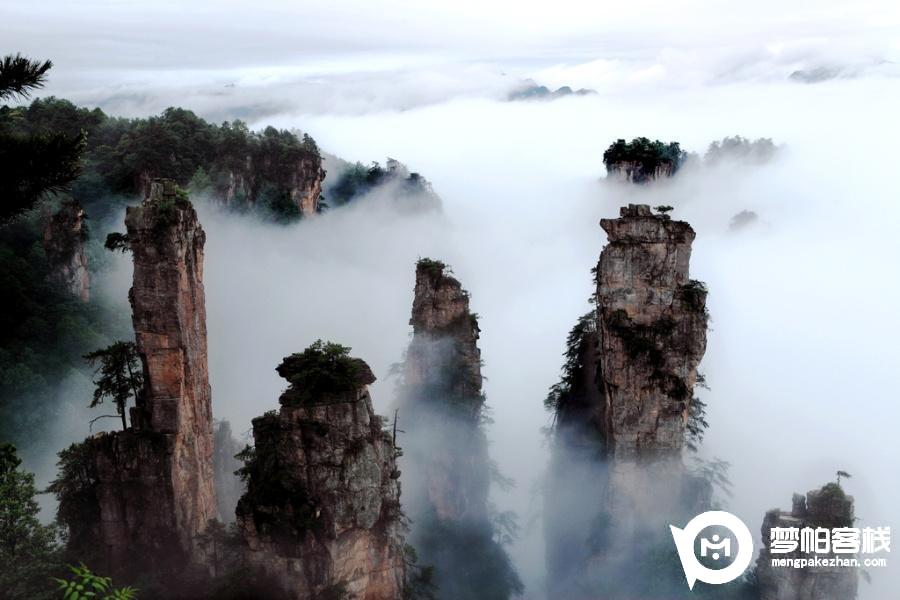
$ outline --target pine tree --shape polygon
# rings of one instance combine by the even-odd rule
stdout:
[[[59,549],[57,527],[50,525],[42,525],[37,518],[39,508],[35,498],[37,491],[35,487],[33,474],[20,469],[21,462],[13,445],[4,442],[0,447],[0,597],[14,599],[18,598],[39,599],[51,597],[49,577],[59,569]]]

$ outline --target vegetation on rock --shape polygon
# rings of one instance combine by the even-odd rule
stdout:
[[[93,366],[99,365],[94,374],[98,377],[94,380],[95,388],[90,406],[93,408],[103,403],[104,399],[109,399],[116,405],[117,414],[121,417],[123,430],[127,429],[126,412],[128,401],[133,398],[137,399],[143,386],[143,374],[142,367],[136,346],[133,342],[116,341],[111,345],[84,355],[85,359]]]
[[[349,356],[351,348],[335,343],[318,340],[301,353],[296,353],[286,357],[276,369],[279,375],[288,380],[290,387],[281,395],[281,402],[286,405],[296,405],[346,400],[355,400],[355,396],[349,396],[361,386],[368,385],[375,380],[366,362]]]
[[[409,196],[420,195],[437,199],[428,181],[420,174],[416,172],[409,172],[404,165],[393,159],[388,159],[384,168],[379,162],[372,162],[368,167],[358,162],[349,164],[339,172],[333,182],[327,184],[326,198],[330,207],[338,207],[352,202],[364,196],[378,187],[390,183],[396,183],[398,193],[402,196]]]
[[[544,400],[544,405],[547,410],[555,414],[564,406],[570,398],[585,366],[582,361],[583,348],[586,341],[586,335],[596,331],[597,326],[596,311],[592,310],[580,318],[570,331],[567,337],[563,364],[559,381],[551,387],[547,396]]]
[[[654,173],[658,167],[669,166],[672,175],[678,170],[685,158],[685,154],[681,149],[678,142],[663,143],[659,140],[652,141],[645,137],[638,137],[629,142],[619,139],[608,147],[603,156],[603,161],[608,171],[613,171],[618,163],[634,163],[640,166],[643,174],[648,175]]]

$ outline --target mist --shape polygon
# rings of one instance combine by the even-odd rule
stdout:
[[[495,422],[487,428],[493,459],[519,484],[511,493],[493,492],[499,508],[517,510],[527,528],[511,552],[531,597],[541,597],[544,559],[536,487],[549,454],[539,430],[550,420],[541,403],[548,387],[557,380],[567,330],[587,308],[592,288],[590,272],[605,241],[597,221],[630,201],[670,205],[697,229],[691,276],[708,282],[713,323],[702,367],[712,391],[700,393],[709,406],[710,429],[700,453],[730,461],[735,496],[724,504],[757,532],[766,509],[788,506],[791,492],[817,488],[841,468],[855,476],[846,485],[864,525],[892,525],[900,492],[892,476],[900,465],[900,445],[893,433],[892,379],[900,364],[893,342],[900,329],[892,311],[900,288],[895,263],[900,241],[891,233],[900,211],[887,176],[892,170],[889,147],[898,133],[890,104],[899,87],[890,80],[833,82],[813,87],[780,85],[696,90],[667,97],[583,98],[524,106],[485,101],[460,101],[403,113],[372,116],[281,116],[275,123],[308,129],[325,149],[351,160],[388,155],[400,157],[429,178],[445,204],[443,214],[406,215],[379,198],[363,199],[347,208],[289,227],[248,222],[200,204],[200,218],[208,234],[206,269],[211,374],[216,415],[232,420],[238,433],[249,429],[249,419],[275,407],[282,386],[273,369],[280,359],[321,337],[352,346],[380,378],[372,390],[377,409],[385,414],[393,401],[393,384],[386,375],[407,346],[415,259],[427,255],[447,262],[472,295],[472,308],[480,314],[486,391]],[[782,147],[776,160],[764,166],[733,164],[684,171],[671,182],[640,189],[602,184],[600,154],[611,139],[647,133],[701,152],[709,142],[730,133],[773,137]],[[862,598],[879,598],[898,579],[893,568],[871,573],[873,584],[861,586]],[[738,232],[728,231],[731,217],[743,209],[759,213],[759,223]],[[845,106],[864,106],[856,119],[846,119]]]
[[[199,43],[188,64],[213,71],[205,89],[177,80],[169,53],[155,72],[142,65],[137,80],[116,79],[115,70],[139,67],[120,55],[107,73],[91,72],[89,51],[66,57],[60,47],[15,39],[22,51],[56,57],[65,74],[47,91],[98,104],[116,114],[145,114],[175,103],[208,115],[246,118],[252,126],[296,127],[311,134],[322,149],[352,161],[393,156],[428,178],[443,201],[443,212],[408,214],[381,193],[288,227],[245,218],[195,198],[206,241],[205,276],[214,416],[230,420],[235,434],[245,440],[252,418],[276,407],[283,383],[274,371],[281,359],[320,338],[351,346],[379,378],[371,391],[377,411],[387,415],[395,400],[390,371],[408,344],[415,260],[427,256],[447,262],[471,296],[472,309],[479,314],[485,390],[495,423],[487,426],[491,456],[518,485],[511,491],[492,490],[495,505],[518,512],[525,531],[510,551],[530,598],[543,598],[545,568],[539,492],[550,454],[540,430],[550,422],[541,402],[559,374],[566,334],[588,305],[593,289],[591,271],[606,240],[598,219],[617,216],[619,206],[632,202],[674,205],[673,217],[689,221],[696,230],[691,277],[707,282],[712,323],[702,370],[711,389],[698,392],[707,405],[710,427],[699,455],[730,461],[734,495],[722,503],[757,535],[766,509],[790,506],[791,494],[821,486],[841,468],[854,476],[843,485],[855,499],[860,526],[897,526],[900,499],[900,437],[896,436],[900,322],[897,317],[900,202],[894,180],[900,84],[889,61],[897,41],[886,33],[877,52],[847,42],[836,57],[822,55],[828,39],[788,47],[789,52],[762,52],[764,35],[749,50],[736,48],[725,62],[702,62],[704,45],[722,43],[723,31],[702,36],[686,52],[628,47],[627,57],[611,61],[586,60],[590,43],[575,50],[558,47],[529,64],[514,63],[511,77],[533,77],[542,84],[599,87],[601,94],[546,103],[500,102],[506,68],[466,64],[432,69],[424,89],[416,89],[421,65],[409,58],[364,67],[374,91],[364,100],[336,100],[361,91],[357,71],[326,77],[316,70],[217,95],[233,77],[215,69]],[[615,139],[646,135],[702,153],[710,142],[733,134],[773,138],[782,148],[769,165],[732,164],[686,169],[670,181],[640,188],[603,183],[602,152]],[[387,27],[368,50],[390,53],[412,47],[433,52],[425,62],[444,65],[440,44],[427,42],[428,27],[393,43]],[[860,584],[861,599],[881,600],[900,585],[900,568],[891,564]],[[812,86],[785,81],[792,69],[835,63],[844,65],[841,76]],[[131,271],[127,257],[116,257],[103,286],[125,306]],[[741,231],[729,231],[730,218],[742,210],[754,210],[760,219]],[[61,422],[58,449],[84,435],[68,426],[80,413]],[[88,382],[78,381],[70,403],[88,402]],[[250,54],[243,66],[251,73],[272,54]],[[487,32],[478,32],[487,54],[499,51]],[[838,32],[839,11],[829,13],[826,30]],[[515,35],[527,38],[529,23],[519,18]],[[325,91],[303,78],[326,78]],[[55,16],[47,31],[68,28]],[[875,31],[891,25],[892,12]]]

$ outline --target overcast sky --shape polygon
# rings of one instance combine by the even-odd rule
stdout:
[[[276,113],[289,106],[311,112],[401,110],[462,95],[500,96],[524,77],[552,86],[591,87],[605,94],[636,86],[680,86],[784,78],[797,69],[836,68],[841,76],[893,72],[900,47],[900,6],[891,0],[722,2],[714,0],[599,2],[568,0],[549,2],[446,0],[428,1],[307,0],[303,2],[167,1],[89,1],[45,0],[30,2],[0,2],[0,49],[53,60],[56,64],[47,92],[100,106],[115,113],[136,116],[191,98],[200,113],[213,118],[264,116]]]
[[[383,377],[407,344],[413,261],[429,253],[452,263],[481,314],[487,395],[494,412],[491,453],[520,486],[497,502],[531,519],[530,494],[547,455],[538,429],[549,421],[540,402],[558,375],[566,333],[588,306],[591,272],[605,239],[596,222],[630,200],[671,205],[698,230],[691,272],[709,283],[713,331],[702,367],[713,389],[705,395],[712,425],[703,452],[732,461],[736,495],[728,506],[757,531],[765,509],[789,505],[791,493],[819,486],[841,467],[855,474],[849,486],[866,525],[896,525],[900,466],[896,374],[900,372],[897,265],[896,139],[900,137],[896,108],[900,90],[900,4],[895,0],[590,2],[450,1],[163,2],[17,1],[0,1],[0,53],[19,52],[56,62],[45,94],[55,94],[120,115],[147,116],[175,104],[211,119],[242,118],[254,126],[298,127],[310,132],[323,148],[351,160],[401,159],[430,180],[444,201],[444,215],[407,221],[371,202],[290,228],[271,229],[204,210],[211,375],[216,413],[246,432],[251,417],[273,407],[283,383],[272,371],[279,358],[321,336],[351,345],[382,378],[372,391],[380,411],[389,408],[392,384]],[[640,135],[680,140],[687,149],[702,152],[710,141],[734,134],[773,138],[785,148],[771,166],[680,175],[672,186],[626,192],[600,185],[602,151],[612,139]],[[590,87],[599,94],[547,103],[499,103],[510,89],[528,78],[549,86]],[[512,553],[535,598],[541,586],[542,540],[534,521]],[[866,600],[881,600],[900,583],[897,566],[862,589]],[[740,209],[759,212],[760,226],[740,236],[728,232],[728,221]],[[121,256],[121,276],[105,283],[124,304],[131,272]],[[789,80],[797,70],[831,80],[809,85]],[[71,441],[84,434],[74,422]]]

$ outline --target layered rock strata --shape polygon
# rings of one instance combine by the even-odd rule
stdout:
[[[143,204],[128,209],[126,216],[127,235],[134,260],[134,279],[130,294],[137,349],[142,362],[144,386],[131,410],[131,427],[127,430],[99,434],[85,441],[93,488],[88,495],[96,505],[91,509],[98,521],[70,524],[94,533],[94,540],[105,556],[106,572],[128,578],[140,573],[152,573],[161,578],[202,576],[204,558],[197,539],[217,513],[212,463],[213,444],[210,388],[208,383],[203,260],[204,232],[188,199],[170,180],[155,180]],[[78,531],[73,537],[85,538]]]
[[[292,383],[280,399],[281,408],[253,420],[254,447],[245,457],[243,473],[248,489],[237,505],[238,525],[247,546],[247,561],[267,580],[274,581],[287,597],[300,599],[352,597],[361,600],[394,600],[402,597],[405,581],[404,543],[399,480],[392,432],[384,428],[384,420],[374,413],[367,385],[376,380],[365,362],[345,355],[343,347],[315,345],[305,352],[286,358],[277,371]],[[328,365],[315,371],[310,365]]]
[[[709,504],[710,484],[687,473],[682,459],[698,365],[706,349],[706,288],[689,277],[689,263],[694,232],[688,223],[653,213],[647,205],[630,205],[621,209],[619,219],[602,219],[601,225],[609,237],[596,269],[596,311],[582,318],[570,337],[569,360],[565,381],[552,392],[556,420],[554,447],[545,502],[545,527],[549,578],[559,594],[588,597],[599,589],[612,594],[609,582],[588,581],[592,578],[614,580],[612,552],[617,548],[634,548],[637,542],[671,544],[657,533],[688,514],[700,512]],[[586,495],[596,501],[585,502]]]
[[[497,598],[505,598],[521,590],[521,584],[503,549],[496,541],[488,503],[488,496],[492,475],[486,435],[481,427],[485,400],[482,390],[481,355],[477,343],[480,332],[476,315],[470,311],[468,294],[446,265],[438,261],[423,259],[417,263],[411,321],[413,334],[402,370],[399,417],[403,431],[404,467],[407,473],[407,505],[413,523],[411,539],[422,562],[436,568],[439,598],[479,598],[488,593]]]

